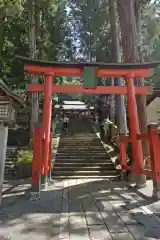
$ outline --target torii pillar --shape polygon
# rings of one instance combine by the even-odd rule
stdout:
[[[50,143],[51,127],[52,109],[52,84],[54,75],[53,73],[49,73],[45,76],[44,91],[44,95],[43,114],[43,142],[44,140],[43,149],[43,166],[41,180],[42,187],[47,188],[48,178],[48,168],[50,159]]]

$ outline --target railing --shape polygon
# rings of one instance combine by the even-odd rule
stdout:
[[[142,140],[148,141],[150,150],[151,168],[150,170],[145,169],[138,169],[138,162],[134,162],[133,167],[129,167],[127,161],[127,146],[129,142],[132,142],[132,138],[131,140],[130,136],[126,136],[122,134],[120,136],[120,163],[122,172],[128,171],[130,172],[134,172],[138,175],[145,175],[151,177],[156,183],[160,183],[160,142],[158,125],[156,124],[151,124],[149,125],[148,126],[148,132],[140,134],[137,134],[137,141],[144,141]]]

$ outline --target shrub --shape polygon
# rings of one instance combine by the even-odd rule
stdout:
[[[31,150],[22,150],[18,152],[17,158],[17,162],[18,164],[31,165],[32,163],[33,155],[33,151]]]

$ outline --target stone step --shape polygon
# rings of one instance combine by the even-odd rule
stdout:
[[[13,170],[13,168],[9,167],[6,166],[5,172],[12,172]]]
[[[101,157],[97,158],[81,157],[79,156],[74,158],[70,158],[66,156],[67,157],[62,157],[60,156],[53,159],[55,160],[53,161],[58,162],[68,162],[75,163],[73,162],[77,163],[80,162],[78,163],[83,163],[87,162],[94,163],[92,162],[97,163],[102,163],[106,162],[107,163],[111,162],[111,160],[104,157],[103,158]]]
[[[97,149],[102,148],[102,145],[101,144],[97,145],[85,144],[81,144],[81,146],[78,142],[78,148],[87,149]],[[62,149],[60,148],[64,149],[62,148],[67,149],[72,149],[73,147],[77,148],[77,144],[73,145],[66,144],[64,145],[60,144],[58,147],[58,149]]]
[[[5,180],[9,180],[14,179],[14,178],[13,174],[8,174],[6,173],[4,178]]]
[[[69,148],[66,144],[66,146],[58,146],[57,151],[58,152],[63,151],[67,151],[76,152],[76,150],[88,152],[94,152],[92,151],[98,152],[102,151],[105,152],[104,148],[101,146],[95,147],[88,145],[90,146],[84,146],[86,147],[82,146],[78,146],[80,145],[78,143],[77,146],[71,146]]]
[[[14,165],[13,161],[10,161],[6,162],[5,166],[14,166]]]
[[[57,153],[62,153],[62,152],[66,153],[64,152],[69,153],[67,152],[72,153],[76,153],[77,151],[83,153],[91,153],[92,155],[93,151],[95,153],[101,153],[106,154],[106,150],[105,152],[104,148],[100,147],[98,149],[90,148],[91,149],[87,148],[86,149],[80,148],[78,146],[76,147],[68,148],[64,148],[62,147],[57,149]]]
[[[92,156],[86,155],[73,155],[69,156],[62,154],[64,155],[57,155],[52,157],[56,160],[55,161],[63,160],[67,160],[65,159],[75,161],[77,162],[77,160],[81,160],[79,161],[84,160],[86,162],[90,162],[94,161],[95,163],[95,161],[100,162],[98,161],[102,160],[102,162],[110,160],[107,156],[100,156],[96,155]]]
[[[5,169],[5,172],[4,179],[9,178],[13,178],[14,174],[13,175],[13,170],[11,169]]]
[[[56,155],[65,154],[63,155],[68,155],[72,156],[73,155],[75,156],[79,154],[82,155],[86,156],[86,155],[90,156],[94,156],[94,154],[97,154],[98,156],[102,156],[106,155],[105,150],[103,149],[95,151],[96,150],[89,151],[79,150],[78,148],[74,150],[73,149],[69,151],[69,150],[62,149],[57,151]]]
[[[75,145],[76,142],[77,144],[77,142],[81,144],[83,143],[83,142],[87,144],[92,143],[93,145],[100,144],[100,141],[96,140],[98,141],[96,141],[92,139],[88,139],[88,140],[84,138],[85,139],[77,139],[69,140],[68,138],[68,142],[66,139],[65,141],[63,140],[64,141],[60,140],[61,145],[62,144],[64,144],[68,143],[70,145],[71,144]]]
[[[62,160],[66,161],[64,160],[75,162],[73,161],[78,162],[78,161],[82,162],[80,161],[89,162],[95,162],[95,161],[97,162],[102,161],[102,162],[106,161],[110,161],[107,156],[91,156],[93,157],[82,155],[84,156],[79,156],[81,155],[77,156],[75,154],[75,156],[59,155],[52,158],[56,159],[54,160],[57,161],[64,161]]]
[[[101,160],[106,161],[110,159],[106,156],[101,155],[99,157],[98,154],[93,156],[86,155],[82,155],[78,154],[68,156],[64,154],[60,154],[60,155],[53,156],[53,157],[55,160],[56,161],[68,159],[69,160],[76,161],[77,163],[77,160],[85,160],[86,162],[95,161],[99,162],[99,160]]]
[[[74,175],[70,176],[66,175],[65,177],[65,175],[61,176],[56,176],[52,175],[52,178],[55,179],[104,179],[108,180],[107,179],[111,180],[115,180],[120,177],[117,175],[106,175],[108,176],[104,175],[97,175],[91,176],[87,175],[89,176],[83,175]]]
[[[76,140],[80,140],[84,139],[85,141],[89,140],[92,141],[90,140],[94,141],[98,141],[99,139],[96,134],[92,134],[88,136],[88,134],[83,134],[85,135],[67,135],[66,137],[62,136],[61,137],[61,141],[66,141],[67,140],[71,141],[75,139]]]
[[[87,162],[89,162],[85,160],[87,159],[79,160],[76,161],[75,159],[75,161],[66,159],[64,160],[60,160],[60,159],[57,161],[58,160],[54,161],[54,160],[52,161],[56,163],[54,164],[67,164],[68,163],[72,165],[76,164],[83,165]],[[102,160],[97,161],[97,159],[95,160],[90,161],[90,164],[93,165],[97,164],[98,165],[105,163],[108,164],[112,164],[111,160],[105,161],[107,160],[102,161]]]
[[[76,166],[78,167],[73,166],[67,167],[69,166],[59,166],[61,167],[57,166],[59,167],[55,166],[53,167],[54,171],[78,171],[76,170],[81,171],[108,171],[113,170],[113,171],[115,170],[113,165],[107,167],[105,166],[106,167],[102,166],[104,167],[98,166],[86,166],[88,167],[84,166]]]
[[[68,148],[77,147],[77,145],[81,148],[86,148],[84,149],[89,148],[102,148],[102,144],[101,143],[97,144],[87,143],[79,144],[81,143],[77,142],[73,144],[63,143],[64,144],[60,143],[59,144],[58,148]]]
[[[71,143],[78,142],[82,143],[84,140],[85,143],[92,142],[94,144],[99,143],[99,138],[94,138],[96,137],[92,138],[94,137],[85,138],[87,137],[79,138],[77,138],[73,137],[75,138],[71,138],[63,139],[61,137],[60,142],[63,143],[68,143],[66,142]]]
[[[71,141],[75,139],[76,140],[80,140],[84,139],[85,141],[90,140],[97,141],[99,139],[96,134],[92,134],[88,136],[88,134],[83,134],[85,135],[67,135],[66,137],[62,136],[61,137],[61,141],[67,141],[67,140]]]
[[[6,154],[5,170],[4,175],[4,179],[9,179],[13,178],[13,169],[14,163],[16,159],[17,155],[17,148],[16,146],[14,147],[7,147]]]
[[[70,138],[70,139],[77,138],[83,138],[90,139],[91,138],[98,139],[98,138],[94,132],[92,133],[80,133],[76,134],[75,132],[73,135],[73,133],[66,135],[61,135],[61,139],[64,140]]]
[[[105,154],[101,155],[96,154],[92,155],[86,155],[88,154],[84,155],[83,153],[83,155],[79,153],[80,154],[69,155],[62,153],[64,154],[53,155],[53,156],[56,161],[60,159],[64,160],[66,159],[76,161],[78,159],[80,159],[81,161],[81,159],[86,161],[86,159],[89,163],[92,160],[97,160],[98,163],[101,158],[103,161],[110,160],[109,157],[104,155]]]
[[[69,137],[65,139],[66,138],[62,138],[59,140],[63,143],[69,142],[70,143],[74,143],[72,142],[76,141],[82,142],[83,141],[87,143],[88,142],[93,142],[93,145],[95,143],[99,143],[99,138],[94,137],[96,136],[92,137],[88,137],[84,136],[85,137],[78,137],[80,138],[76,137]]]
[[[98,166],[102,167],[100,166],[104,167],[102,166],[106,167],[110,166],[114,166],[112,162],[111,161],[109,162],[101,162],[103,163],[95,162],[96,163],[90,162],[69,162],[65,161],[67,162],[55,162],[54,166],[58,167],[65,166],[69,166],[67,167],[72,166],[78,167],[78,166],[82,167],[80,166],[85,166],[89,167],[92,166],[90,167],[94,166]]]
[[[79,140],[84,139],[85,141],[85,139],[89,140],[93,140],[97,141],[99,139],[95,133],[87,134],[86,133],[84,134],[79,135],[71,134],[64,136],[65,135],[61,136],[60,136],[62,141],[68,140],[72,141],[70,140],[77,139],[81,139]]]
[[[105,176],[106,175],[113,176],[117,175],[117,172],[114,170],[102,171],[104,170],[100,171],[95,171],[97,170],[93,171],[60,171],[62,170],[58,171],[59,170],[55,171],[53,169],[53,172],[52,172],[54,176],[56,175],[61,176],[66,175],[64,176],[70,175],[68,176],[74,175],[78,175],[76,176],[81,175],[86,176],[91,175],[91,176],[95,175],[99,176],[101,175]]]
[[[80,145],[77,143],[78,144],[74,146],[72,145],[73,146],[65,145],[60,145],[58,146],[58,150],[64,150],[62,149],[69,150],[79,149],[90,150],[95,150],[96,151],[101,149],[102,150],[103,149],[102,145],[96,146],[92,146],[91,144],[87,145],[88,144]]]

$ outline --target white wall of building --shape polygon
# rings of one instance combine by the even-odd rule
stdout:
[[[147,107],[147,122],[148,124],[152,122],[158,123],[159,121],[160,123],[160,113],[157,112],[160,111],[160,98],[157,97],[157,98],[152,101]]]

